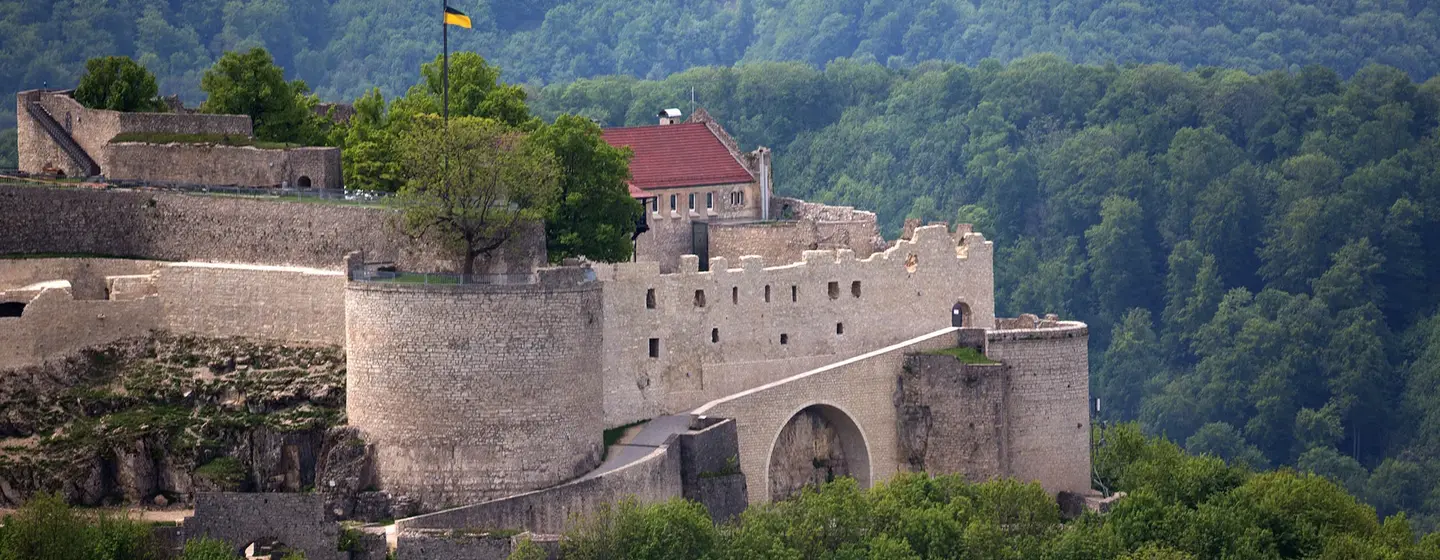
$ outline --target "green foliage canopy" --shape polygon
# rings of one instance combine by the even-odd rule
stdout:
[[[152,73],[129,57],[109,56],[88,60],[85,71],[73,95],[76,101],[89,108],[130,112],[159,111],[164,107],[158,98],[158,86]]]

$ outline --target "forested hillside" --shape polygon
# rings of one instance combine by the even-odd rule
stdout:
[[[1440,72],[1440,10],[1425,0],[1225,1],[1221,2],[1094,0],[901,0],[884,2],[853,0],[747,0],[692,2],[673,0],[452,0],[450,4],[472,16],[474,30],[452,29],[451,49],[477,51],[505,69],[507,82],[542,84],[610,74],[659,79],[695,66],[792,59],[819,67],[836,58],[847,57],[898,68],[934,59],[974,64],[991,57],[1004,62],[1032,53],[1053,52],[1075,62],[1168,62],[1188,66],[1212,65],[1258,71],[1322,64],[1347,76],[1370,62],[1387,63],[1421,80]],[[161,94],[179,94],[192,104],[200,102],[199,75],[225,51],[264,46],[293,78],[302,78],[325,100],[353,100],[376,85],[391,97],[411,86],[414,69],[440,51],[439,2],[402,0],[52,0],[0,0],[0,83],[13,90],[43,86],[72,87],[88,58],[110,55],[133,56],[158,76]],[[0,168],[13,163],[13,105],[0,103]]]
[[[1048,55],[973,67],[936,62],[898,71],[873,64],[834,61],[823,72],[795,62],[692,69],[658,82],[609,77],[544,88],[533,104],[543,116],[572,110],[614,125],[650,122],[654,108],[695,94],[740,140],[774,147],[778,190],[805,198],[877,209],[890,236],[905,218],[973,222],[997,242],[997,294],[1001,313],[1053,312],[1092,323],[1094,390],[1107,420],[1140,419],[1147,430],[1185,443],[1188,448],[1259,466],[1292,465],[1330,475],[1386,513],[1407,509],[1430,528],[1440,507],[1440,292],[1430,289],[1440,278],[1440,78],[1419,85],[1398,69],[1371,65],[1348,79],[1321,67],[1254,75],[1235,70],[1184,71],[1168,64],[1127,67],[1076,65]]]

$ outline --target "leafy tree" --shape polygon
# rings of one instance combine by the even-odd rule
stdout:
[[[438,116],[414,117],[398,140],[401,163],[406,179],[397,199],[403,213],[400,229],[410,235],[430,239],[449,249],[455,257],[461,273],[467,276],[474,274],[474,259],[494,250],[535,222],[541,220],[558,193],[558,166],[552,153],[496,121],[475,117],[455,118],[445,125]]]
[[[92,521],[78,514],[67,505],[63,497],[57,494],[36,494],[13,514],[6,516],[0,529],[0,560],[40,559],[69,560],[152,560],[160,557],[153,545],[149,525],[103,514]]]
[[[158,98],[158,86],[154,75],[131,59],[123,56],[109,56],[90,59],[86,64],[86,70],[73,94],[74,98],[84,106],[94,109],[105,109],[125,112],[158,111],[165,107]]]
[[[244,53],[229,52],[216,61],[213,67],[206,71],[201,81],[201,89],[209,96],[200,108],[208,113],[247,115],[251,117],[255,136],[264,140],[310,144],[319,143],[323,137],[323,118],[314,113],[313,108],[318,100],[309,94],[308,86],[302,81],[285,82],[283,71],[265,49],[256,47]]]
[[[547,212],[546,231],[549,256],[552,261],[574,256],[584,256],[596,261],[617,262],[628,260],[633,249],[632,238],[636,223],[642,217],[643,207],[629,195],[628,187],[630,154],[628,149],[611,147],[602,139],[600,127],[586,118],[562,114],[553,124],[542,127],[531,136],[534,143],[555,154],[560,167],[558,202]]]

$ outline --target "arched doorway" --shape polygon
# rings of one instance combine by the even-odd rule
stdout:
[[[7,317],[21,317],[26,304],[22,302],[0,302],[0,318]]]
[[[972,322],[972,315],[969,307],[966,303],[958,302],[952,308],[952,327],[970,327]]]
[[[847,413],[832,405],[816,404],[804,408],[793,415],[779,431],[772,446],[768,463],[767,477],[770,501],[783,500],[799,493],[805,486],[825,483],[846,476],[854,478],[863,489],[870,486],[870,467],[867,444],[859,427]]]
[[[300,176],[297,181],[297,186],[300,188],[308,188],[312,187],[312,180],[307,176]]]

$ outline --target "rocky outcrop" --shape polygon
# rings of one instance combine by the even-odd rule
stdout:
[[[206,339],[157,333],[149,337],[125,340],[42,366],[0,372],[0,506],[17,505],[35,492],[62,492],[73,504],[90,505],[125,503],[151,506],[190,502],[198,491],[302,491],[335,480],[349,502],[368,485],[365,448],[350,430],[333,429],[344,422],[344,352],[336,346],[298,347],[244,339]]]

